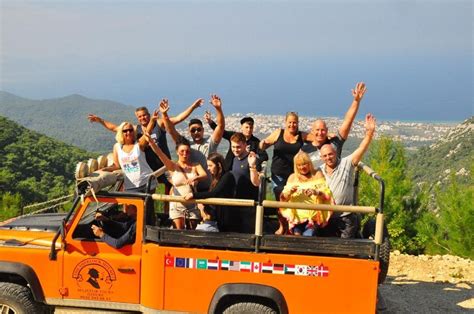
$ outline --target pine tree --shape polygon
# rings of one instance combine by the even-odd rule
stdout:
[[[459,183],[465,178],[460,178],[453,175],[443,189],[441,186],[436,187],[435,194],[435,202],[436,209],[425,214],[419,225],[422,234],[427,240],[427,252],[433,254],[451,254],[470,258],[474,258],[474,235],[472,231],[474,228],[474,209],[473,200],[474,188],[472,185],[472,177],[470,184],[464,185]],[[471,165],[471,173],[474,168]]]
[[[418,235],[415,223],[424,211],[424,206],[425,202],[423,193],[415,193],[415,187],[407,170],[407,163],[405,150],[402,144],[387,137],[383,137],[378,140],[373,142],[365,162],[382,177],[385,183],[385,200],[384,209],[385,219],[391,239],[392,248],[409,253],[420,253],[424,248],[422,239]],[[377,182],[365,175],[362,175],[359,191],[360,191],[360,204],[369,205],[378,204],[379,198],[379,187]]]

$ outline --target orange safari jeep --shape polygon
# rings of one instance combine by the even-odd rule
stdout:
[[[149,206],[155,201],[184,201],[181,197],[154,194],[117,192],[112,188],[99,190],[95,193],[80,191],[70,211],[64,214],[46,214],[21,217],[0,227],[0,313],[42,313],[64,308],[101,309],[149,313],[171,312],[222,313],[375,313],[378,282],[386,275],[388,247],[383,234],[383,181],[365,165],[365,171],[381,183],[380,207],[314,205],[268,201],[261,197],[259,203],[252,200],[211,199],[193,201],[199,203],[256,207],[256,234],[176,230],[156,224]],[[282,206],[376,214],[376,223],[371,238],[349,239],[266,235],[262,230],[264,207],[278,208]],[[116,250],[92,234],[91,229],[96,212],[111,215],[130,205],[137,206],[137,213],[135,241]],[[263,179],[260,194],[265,196],[265,184]]]

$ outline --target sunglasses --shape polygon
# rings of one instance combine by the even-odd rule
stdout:
[[[123,129],[122,132],[125,133],[129,133],[130,132],[131,133],[135,130],[131,129]]]
[[[198,127],[200,128],[194,128],[190,129],[190,132],[193,133],[197,133],[202,131],[204,129],[202,128]]]

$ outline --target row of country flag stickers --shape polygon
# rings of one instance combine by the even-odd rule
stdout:
[[[288,275],[306,276],[327,277],[329,274],[329,267],[322,265],[317,266],[287,264],[278,264],[258,262],[236,261],[213,259],[185,258],[181,257],[165,256],[165,267],[210,270],[230,271],[277,274]]]

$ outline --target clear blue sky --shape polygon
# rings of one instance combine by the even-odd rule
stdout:
[[[60,97],[75,93],[92,98],[108,99],[135,106],[156,104],[163,97],[169,98],[171,106],[177,109],[213,92],[219,93],[224,101],[225,112],[243,112],[282,113],[295,109],[305,115],[342,116],[351,100],[350,90],[360,79],[367,83],[368,91],[360,113],[372,112],[381,119],[440,120],[461,120],[473,114],[473,1],[397,1],[393,0],[355,1],[133,1],[24,1],[1,0],[1,66],[0,89],[28,98],[39,99]]]

